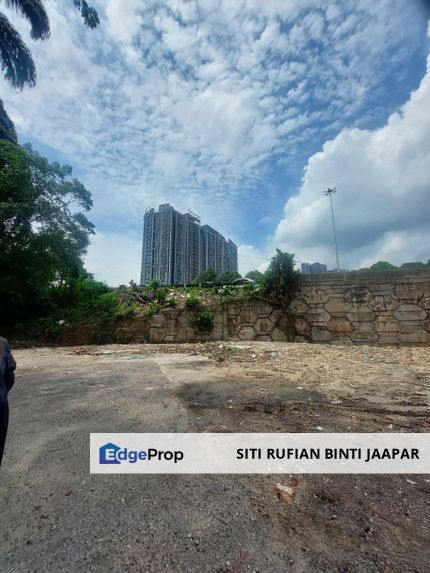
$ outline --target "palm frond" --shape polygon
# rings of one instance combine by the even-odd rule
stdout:
[[[89,6],[86,0],[73,0],[74,5],[79,9],[84,20],[85,25],[92,29],[96,28],[100,23],[97,11],[93,7]]]
[[[0,65],[1,69],[4,73],[5,78],[14,88],[21,89],[26,86],[33,87],[36,82],[36,70],[34,62],[30,52],[20,35],[4,14],[0,11]]]
[[[31,37],[34,39],[46,39],[50,33],[50,29],[48,16],[44,6],[41,0],[5,0],[6,6],[22,14],[31,24]]]

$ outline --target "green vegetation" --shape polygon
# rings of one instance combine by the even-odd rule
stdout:
[[[272,258],[264,277],[264,288],[267,295],[275,300],[279,305],[282,311],[281,316],[282,323],[279,325],[285,333],[289,340],[294,340],[295,332],[295,319],[294,314],[291,309],[291,304],[293,300],[298,286],[299,276],[298,271],[294,270],[294,255],[276,249],[276,255]]]
[[[186,307],[190,309],[194,309],[197,308],[200,302],[200,298],[196,293],[192,292],[187,295],[187,297],[185,303]]]
[[[167,289],[165,288],[158,288],[155,293],[155,297],[158,303],[163,304],[165,303],[167,296]]]
[[[216,283],[220,285],[225,285],[230,283],[234,280],[241,277],[240,273],[236,271],[226,271],[228,272],[221,273],[216,279]]]
[[[298,271],[294,270],[294,255],[276,249],[276,255],[272,258],[264,277],[265,289],[267,293],[271,295],[280,302],[284,303],[286,300],[289,304],[293,298],[297,288],[299,277]]]
[[[216,273],[213,269],[209,269],[207,270],[202,272],[193,280],[193,284],[198,285],[204,285],[208,283],[215,283],[217,277]]]
[[[143,308],[141,315],[143,318],[147,318],[158,312],[160,310],[160,306],[156,303],[152,302],[148,304]]]
[[[13,334],[26,336],[30,331],[37,335],[42,332],[49,337],[54,337],[61,333],[65,325],[90,322],[100,324],[109,321],[115,321],[135,317],[139,310],[139,306],[127,295],[116,289],[109,288],[106,284],[96,281],[90,277],[76,279],[73,284],[63,285],[52,285],[48,292],[49,296],[46,302],[46,313],[39,318],[31,317],[23,322],[14,324]]]
[[[245,278],[248,278],[252,280],[256,283],[260,283],[259,284],[264,282],[264,274],[261,272],[257,270],[252,270],[254,271],[249,271],[245,276]]]
[[[0,140],[6,140],[12,143],[17,144],[17,137],[14,125],[12,121],[9,117],[4,107],[2,100],[0,98]]]
[[[224,272],[218,275],[216,273],[213,269],[209,269],[202,272],[193,280],[193,285],[199,285],[203,286],[212,285],[212,284],[222,286],[230,283],[237,278],[241,278],[241,276],[238,272],[234,271],[230,271]]]
[[[430,259],[425,263],[419,261],[413,262],[406,262],[399,266],[396,266],[386,261],[379,261],[370,266],[371,267],[360,268],[359,271],[380,270],[403,269],[411,269],[430,268]]]
[[[193,314],[190,320],[191,324],[196,327],[199,331],[204,332],[209,332],[213,330],[214,324],[214,313],[207,309],[199,310]]]
[[[22,147],[7,141],[0,141],[0,235],[2,239],[0,253],[0,314],[2,325],[7,326],[37,319],[50,313],[57,300],[61,298],[66,305],[72,306],[78,301],[82,280],[90,278],[84,269],[82,260],[94,227],[84,214],[92,205],[91,193],[76,179],[72,178],[72,167],[49,162],[32,149],[29,145]]]

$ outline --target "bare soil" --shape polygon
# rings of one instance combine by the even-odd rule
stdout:
[[[155,571],[236,573],[241,572],[376,572],[381,573],[426,572],[430,571],[430,476],[101,476],[88,474],[89,431],[161,432],[165,431],[318,432],[428,432],[430,428],[430,347],[383,347],[231,342],[175,345],[117,345],[85,347],[22,349],[15,352],[19,367],[16,386],[11,393],[11,425],[5,460],[0,472],[0,572],[53,571]],[[276,483],[290,486],[296,494],[290,504],[277,495]]]

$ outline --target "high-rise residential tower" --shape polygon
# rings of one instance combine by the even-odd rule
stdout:
[[[302,263],[301,266],[301,270],[302,274],[318,274],[327,272],[327,265],[317,262],[311,264],[307,263]]]
[[[168,284],[177,285],[190,284],[199,273],[204,270],[213,269],[218,274],[227,271],[237,271],[238,264],[237,255],[237,246],[230,240],[226,241],[218,231],[207,225],[200,226],[200,218],[192,212],[181,214],[168,204],[161,204],[157,213],[151,208],[146,210],[144,218],[141,276],[141,284],[147,284],[152,280],[156,279],[162,284]]]
[[[200,218],[193,213],[190,212],[183,215],[183,245],[182,249],[183,255],[183,265],[184,273],[183,280],[172,283],[175,284],[190,284],[199,273],[200,271],[200,259],[201,235]]]
[[[141,271],[141,284],[148,284],[151,280],[155,278],[156,257],[155,256],[155,244],[156,230],[157,214],[151,207],[145,211],[144,217],[143,238],[142,252]]]

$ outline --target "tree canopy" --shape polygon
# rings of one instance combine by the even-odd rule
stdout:
[[[251,270],[253,271],[249,271],[245,276],[245,278],[248,278],[252,280],[257,283],[262,283],[264,280],[264,274],[261,272],[257,270]]]
[[[234,280],[241,277],[240,273],[236,271],[226,271],[217,276],[216,280],[217,284],[222,285],[228,284],[232,282]]]
[[[268,268],[265,274],[266,289],[280,300],[284,300],[289,299],[296,289],[299,277],[298,272],[294,270],[294,254],[290,254],[286,252],[276,249],[276,255],[272,258]]]
[[[197,285],[201,284],[203,285],[207,283],[214,283],[217,277],[216,272],[212,269],[208,269],[205,271],[203,271],[197,275],[195,279],[193,280],[193,284]]]
[[[358,269],[361,271],[376,270],[404,269],[426,268],[430,267],[430,260],[425,263],[418,261],[410,262],[406,262],[400,265],[399,267],[392,264],[387,261],[379,261],[368,267]]]
[[[13,143],[17,143],[17,137],[14,125],[12,121],[9,117],[4,108],[3,102],[0,98],[0,140],[5,140],[9,141]]]
[[[84,214],[92,205],[91,193],[76,179],[72,178],[72,167],[49,162],[32,149],[30,145],[22,147],[7,141],[0,141],[0,235],[1,239],[0,260],[0,323],[5,324],[28,320],[41,314],[47,301],[49,288],[53,285],[69,285],[84,273],[82,258],[86,251],[94,227]]]
[[[223,285],[231,283],[234,279],[242,277],[237,271],[228,271],[218,274],[212,269],[207,269],[206,271],[202,271],[193,281],[193,284],[198,285],[212,284],[215,285]]]

